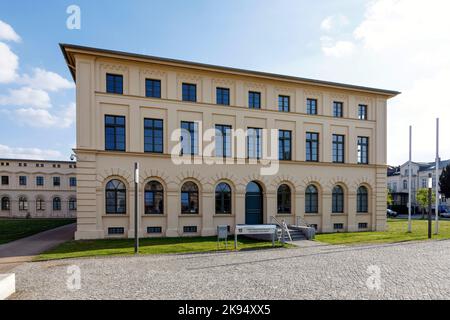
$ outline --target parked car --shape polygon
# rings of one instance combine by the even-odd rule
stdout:
[[[443,218],[450,218],[450,211],[448,210],[445,211],[440,213],[440,216]]]
[[[390,217],[395,217],[399,214],[398,213],[390,209],[387,209],[387,216]]]

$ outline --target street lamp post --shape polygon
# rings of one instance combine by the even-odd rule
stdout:
[[[431,239],[432,237],[432,194],[432,175],[433,174],[429,173],[428,180],[428,239]]]
[[[139,236],[138,232],[139,228],[138,200],[139,172],[139,162],[138,164],[136,161],[134,171],[135,189],[134,208],[135,206],[134,219],[134,238],[135,236],[134,253],[138,255],[139,249]]]

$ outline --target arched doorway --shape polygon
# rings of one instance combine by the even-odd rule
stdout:
[[[251,181],[247,186],[246,191],[246,221],[245,223],[250,225],[261,224],[263,223],[263,195],[261,186],[256,182]]]

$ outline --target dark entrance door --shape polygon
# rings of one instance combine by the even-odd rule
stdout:
[[[259,224],[263,224],[263,203],[262,190],[260,186],[255,182],[250,182],[247,187],[246,192],[246,224],[252,225]]]

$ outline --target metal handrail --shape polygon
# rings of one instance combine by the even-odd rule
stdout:
[[[273,220],[275,221],[277,226],[278,226],[283,230],[281,231],[286,231],[290,240],[291,241],[292,241],[292,237],[291,236],[287,225],[285,221],[286,220],[282,220],[281,224],[276,217],[272,216],[271,219],[271,223]],[[284,238],[282,234],[282,242],[284,242]]]
[[[310,227],[310,226],[303,217],[299,216],[296,217],[297,223],[296,225],[299,226],[303,226]]]

